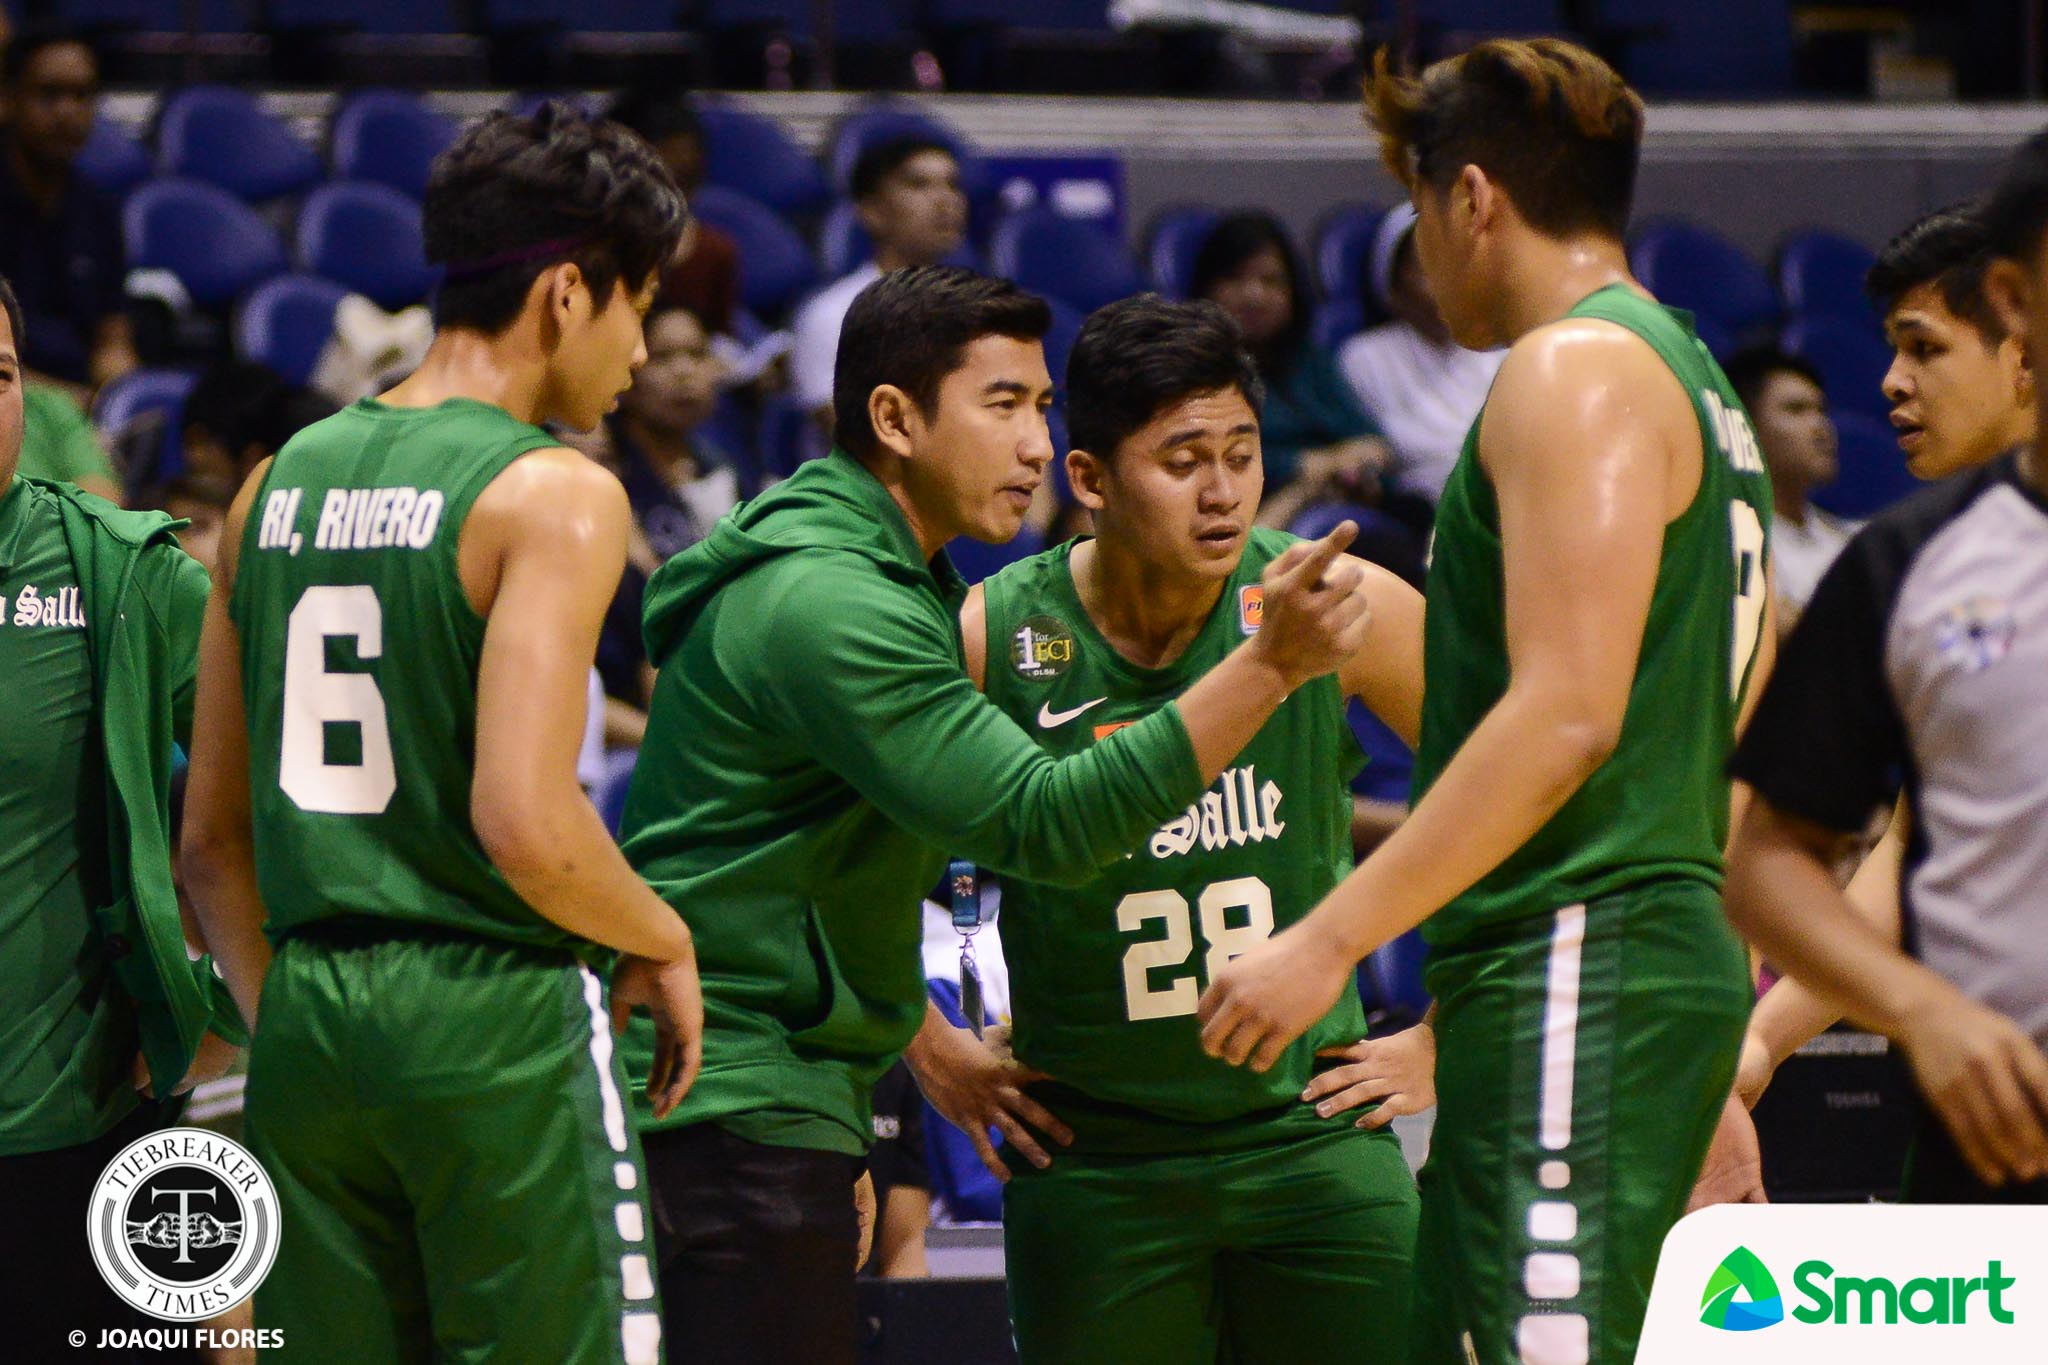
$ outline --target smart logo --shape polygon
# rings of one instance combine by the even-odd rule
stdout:
[[[1709,1326],[1728,1331],[1753,1331],[1777,1324],[1784,1319],[1783,1299],[1775,1279],[1759,1258],[1746,1247],[1738,1246],[1723,1259],[1710,1278],[1701,1299],[1701,1321]]]

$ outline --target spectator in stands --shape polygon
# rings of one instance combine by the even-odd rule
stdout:
[[[1305,269],[1281,225],[1269,214],[1249,211],[1224,217],[1198,250],[1191,272],[1191,294],[1220,304],[1238,324],[1258,365],[1267,393],[1261,432],[1267,491],[1258,518],[1266,525],[1285,526],[1310,503],[1333,498],[1369,503],[1377,500],[1379,476],[1390,464],[1390,448],[1327,352],[1313,342]]]
[[[31,383],[23,387],[25,426],[20,462],[21,474],[68,483],[119,504],[125,500],[121,480],[95,427],[77,402],[63,388]]]
[[[260,462],[275,454],[297,431],[338,411],[336,405],[320,395],[293,386],[264,365],[244,361],[223,361],[202,375],[184,404],[181,443],[186,471],[240,485]]]
[[[1773,487],[1772,561],[1780,637],[1790,631],[1821,578],[1856,528],[1809,502],[1810,492],[1831,482],[1837,475],[1836,435],[1819,372],[1806,361],[1768,346],[1753,346],[1731,355],[1723,370],[1750,415]]]
[[[643,729],[650,680],[641,630],[641,608],[647,578],[668,558],[695,543],[748,492],[734,460],[701,431],[716,402],[720,369],[704,325],[691,311],[663,299],[644,324],[648,358],[606,425],[609,459],[624,486],[634,513],[635,529],[621,586],[601,634],[597,660],[607,696],[630,710],[608,707],[607,741],[613,744],[636,744]]]
[[[850,192],[862,226],[873,245],[873,259],[819,292],[799,310],[793,322],[794,346],[791,355],[791,385],[794,397],[829,431],[833,420],[831,404],[834,365],[842,321],[855,296],[887,270],[940,263],[959,249],[966,235],[968,208],[955,155],[946,145],[926,136],[914,135],[879,142],[860,155],[851,174]]]
[[[176,533],[181,548],[210,572],[216,561],[224,522],[236,491],[235,483],[214,476],[190,472],[177,476],[157,490],[149,504],[188,524]]]
[[[1909,469],[1917,477],[1933,481],[1982,464],[2035,436],[2035,377],[2025,338],[2007,326],[1984,294],[1983,283],[1992,255],[1980,205],[1963,205],[1940,210],[1912,224],[1886,245],[1866,278],[1866,292],[1882,318],[1895,356],[1882,385]]]
[[[87,139],[97,112],[99,72],[94,52],[75,33],[34,25],[24,28],[7,47],[0,66],[8,123],[0,139],[0,273],[16,282],[30,341],[24,360],[31,374],[65,386],[82,404],[93,390],[139,364],[124,300],[125,261],[117,207],[75,172],[75,162]]]
[[[740,258],[738,246],[728,234],[692,215],[677,260],[663,275],[661,298],[687,308],[712,334],[730,333],[740,297]],[[609,117],[640,135],[657,153],[687,198],[703,183],[707,157],[706,135],[700,116],[683,92],[641,87],[627,91],[612,107]]]
[[[876,1224],[870,1256],[860,1273],[883,1278],[922,1278],[929,1274],[925,1233],[930,1221],[932,1203],[925,1123],[925,1102],[906,1065],[900,1059],[875,1086],[872,1101],[874,1144],[868,1151],[867,1169],[873,1180],[876,1205]]]
[[[1365,408],[1383,430],[1393,450],[1393,478],[1404,489],[1434,502],[1439,496],[1506,353],[1502,350],[1475,352],[1455,345],[1442,319],[1412,243],[1415,209],[1405,202],[1386,213],[1374,235],[1369,262],[1370,302],[1392,318],[1348,340],[1339,351],[1339,366]]]

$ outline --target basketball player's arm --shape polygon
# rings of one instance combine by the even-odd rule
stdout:
[[[1363,576],[1362,586],[1372,615],[1362,647],[1338,670],[1344,695],[1358,698],[1412,749],[1418,744],[1423,693],[1424,599],[1410,584],[1381,566],[1354,559]]]
[[[486,588],[486,629],[478,673],[475,767],[470,815],[492,863],[533,910],[573,935],[636,956],[669,963],[692,956],[690,933],[679,916],[633,872],[575,778],[586,716],[589,671],[604,613],[619,583],[630,510],[618,480],[578,454],[557,450],[536,452],[513,463],[478,498],[461,531],[464,586]]]
[[[1509,352],[1482,420],[1479,450],[1497,495],[1503,552],[1508,685],[1404,823],[1303,921],[1231,962],[1212,982],[1199,1008],[1204,1046],[1213,1055],[1263,1071],[1334,1002],[1361,957],[1420,923],[1514,853],[1548,821],[1610,755],[1621,734],[1676,491],[1671,486],[1675,442],[1698,440],[1696,419],[1685,393],[1647,344],[1607,324],[1574,322],[1552,326]]]
[[[272,950],[262,930],[267,915],[257,883],[251,817],[248,741],[238,631],[228,611],[247,514],[271,462],[265,460],[254,470],[232,504],[225,521],[202,629],[182,835],[182,874],[202,937],[252,1034],[256,1027],[258,1002]]]

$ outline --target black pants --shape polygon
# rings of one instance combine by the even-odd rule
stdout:
[[[1905,1167],[1901,1202],[1916,1204],[2034,1205],[2048,1204],[2048,1179],[1994,1187],[1983,1184],[1955,1144],[1942,1120],[1921,1100]]]
[[[706,1123],[642,1135],[655,1220],[667,1357],[691,1365],[854,1365],[857,1349],[855,1274],[859,1232],[852,1191],[863,1166],[860,1157],[753,1143]]]
[[[103,1330],[190,1327],[156,1319],[131,1306],[112,1292],[94,1264],[87,1235],[90,1194],[102,1171],[127,1144],[162,1126],[156,1105],[146,1103],[107,1134],[90,1142],[41,1153],[0,1156],[0,1209],[6,1210],[7,1228],[0,1238],[0,1356],[19,1365],[73,1365],[80,1361],[147,1361],[154,1365],[185,1365],[198,1359],[195,1351],[102,1351],[97,1348]],[[72,1347],[69,1333],[84,1332],[85,1349]]]

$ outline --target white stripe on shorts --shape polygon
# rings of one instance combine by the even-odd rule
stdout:
[[[613,1041],[609,1016],[604,1004],[601,984],[587,966],[579,965],[586,1002],[590,1010],[592,1025],[590,1050],[599,1081],[604,1124],[608,1141],[613,1151],[623,1153],[629,1150],[623,1105],[612,1071]]]
[[[1543,1026],[1543,1052],[1539,1116],[1539,1138],[1543,1148],[1557,1152],[1568,1146],[1571,1134],[1576,1036],[1579,1009],[1581,964],[1585,930],[1585,906],[1581,904],[1558,910],[1552,938],[1547,973],[1547,994]]]

